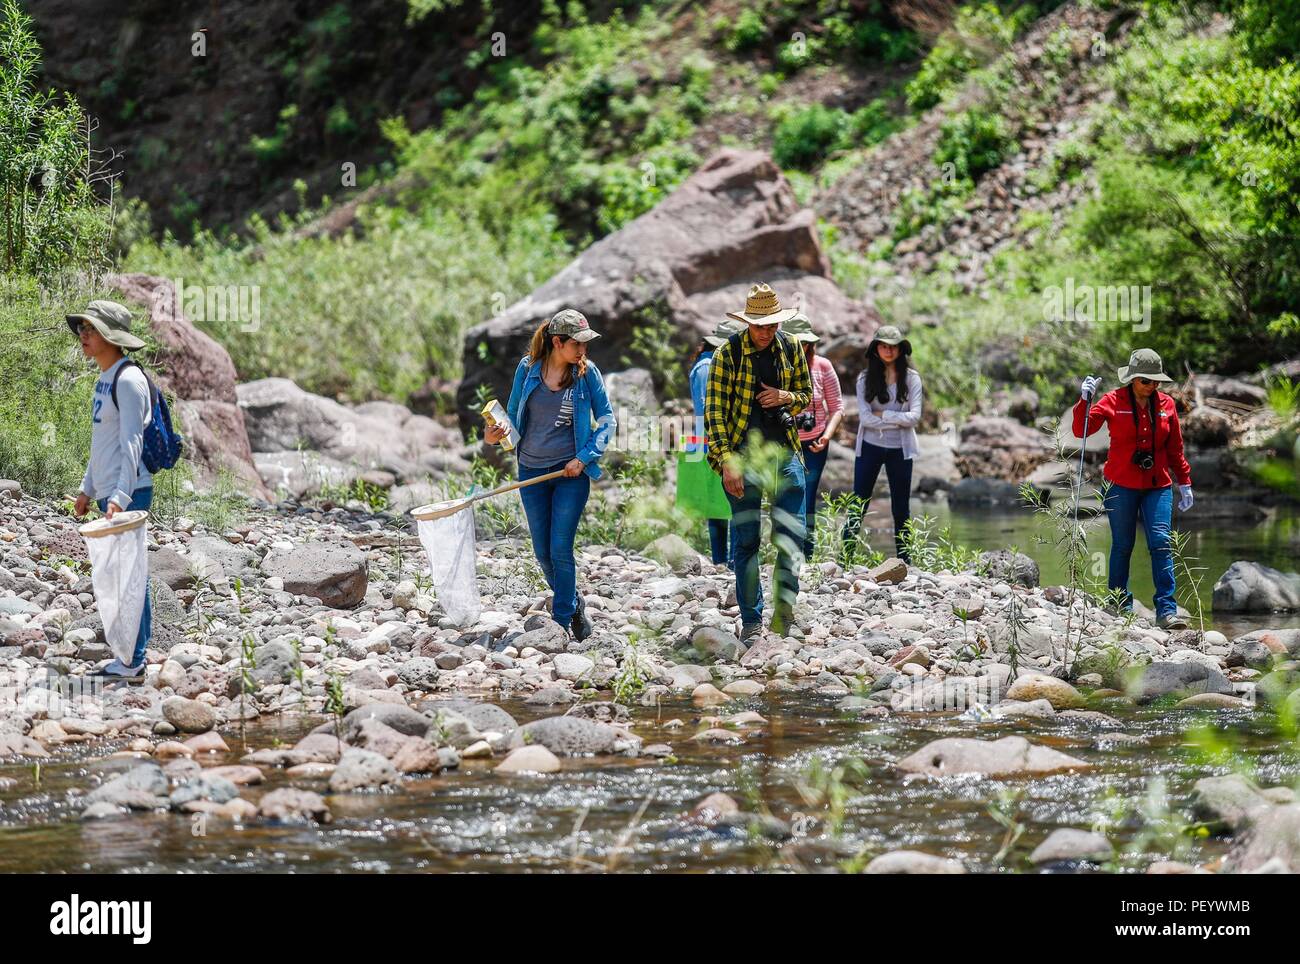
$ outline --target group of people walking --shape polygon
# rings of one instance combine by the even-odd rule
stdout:
[[[762,633],[764,599],[759,572],[762,503],[769,502],[775,550],[770,628],[783,635],[792,621],[802,563],[814,549],[818,492],[828,452],[845,416],[838,372],[816,349],[821,339],[800,309],[784,308],[770,285],[752,285],[743,308],[730,313],[702,342],[689,370],[697,436],[725,494],[731,518],[708,520],[712,560],[734,569],[743,641]],[[567,307],[539,324],[516,368],[506,411],[519,437],[516,450],[519,481],[556,475],[519,490],[536,558],[552,592],[551,618],[579,641],[591,635],[592,627],[578,583],[573,543],[594,481],[617,426],[601,371],[588,355],[591,342],[600,337],[580,311]],[[1170,381],[1156,352],[1139,348],[1118,372],[1120,387],[1096,399],[1099,379],[1086,377],[1072,418],[1075,436],[1107,426],[1110,436],[1104,503],[1112,533],[1108,584],[1122,609],[1131,609],[1129,562],[1140,520],[1151,556],[1159,625],[1179,628],[1170,538],[1174,483],[1181,513],[1191,508],[1194,499],[1175,402],[1157,386]],[[131,332],[131,312],[115,302],[99,301],[66,319],[85,355],[100,368],[93,396],[90,457],[74,511],[80,518],[94,502],[106,516],[151,505],[152,479],[142,459],[142,440],[151,416],[151,383],[126,353],[145,344]],[[912,346],[895,326],[880,327],[866,348],[855,384],[858,410],[853,491],[867,505],[882,469],[888,478],[896,553],[907,562],[906,534],[914,463],[919,451],[916,432],[923,410],[923,381],[911,364]],[[130,678],[143,673],[152,617],[147,597],[131,661],[114,660],[100,672]],[[861,513],[851,513],[840,536],[851,555],[861,539]],[[509,434],[505,425],[492,425],[485,433],[486,444],[497,445]]]

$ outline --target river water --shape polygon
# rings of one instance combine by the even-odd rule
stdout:
[[[1027,853],[1054,828],[1103,826],[1123,856],[1108,869],[1135,872],[1158,854],[1211,862],[1225,850],[1226,841],[1186,830],[1188,791],[1198,777],[1249,767],[1264,785],[1300,783],[1300,749],[1265,711],[1219,711],[1205,730],[1208,718],[1187,710],[1099,706],[1121,722],[1116,729],[1078,721],[968,723],[950,714],[897,714],[863,719],[837,710],[834,699],[771,692],[731,704],[726,711],[754,710],[768,720],[739,746],[704,746],[689,738],[708,725],[688,700],[632,710],[634,730],[645,743],[670,743],[676,756],[669,761],[604,758],[567,760],[558,775],[497,777],[491,761],[466,761],[458,772],[403,780],[398,789],[327,796],[334,822],[323,827],[240,825],[211,817],[201,829],[187,816],[159,813],[82,823],[78,797],[129,761],[104,757],[108,749],[61,748],[37,770],[29,764],[0,764],[0,872],[144,872],[669,871],[809,871],[850,868],[877,853],[908,847],[959,859],[972,871],[1028,871]],[[948,736],[996,737],[1018,733],[1083,759],[1093,767],[1087,773],[1018,780],[905,780],[892,764],[933,739]],[[1230,562],[1241,557],[1287,567],[1293,516],[1277,516],[1256,527],[1224,523],[1193,530],[1193,547],[1209,570],[1206,589]],[[929,507],[962,543],[992,547],[1014,544],[1039,558],[1045,584],[1061,580],[1046,554],[1033,548],[1037,521],[1025,513],[951,513]],[[702,827],[682,817],[714,790],[731,794],[746,811],[769,814],[783,823],[768,830]],[[249,749],[293,742],[319,721],[292,716],[249,726]],[[815,777],[846,761],[860,761],[864,769],[829,787]],[[1134,558],[1135,592],[1150,595],[1150,577],[1141,545]],[[282,772],[268,768],[266,784],[242,789],[250,801],[287,782]],[[1297,624],[1293,618],[1271,617],[1218,624],[1226,629]],[[518,702],[500,703],[521,723],[543,714]],[[244,752],[236,734],[226,733],[234,752],[205,762],[234,763]],[[884,528],[870,534],[872,545],[888,549],[893,538]],[[323,781],[296,784],[328,794]],[[997,859],[1012,834],[1016,841]]]

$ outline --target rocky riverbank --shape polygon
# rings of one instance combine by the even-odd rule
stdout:
[[[1086,728],[1117,747],[1125,742],[1124,714],[1135,707],[1241,716],[1300,710],[1300,630],[1263,631],[1230,640],[1216,632],[1164,632],[1142,617],[1128,621],[1070,601],[1062,586],[1040,587],[1032,559],[986,553],[986,572],[920,572],[892,559],[873,569],[808,566],[790,637],[765,636],[747,650],[735,637],[734,579],[669,535],[640,554],[608,546],[582,546],[579,577],[596,633],[578,644],[554,626],[531,553],[516,540],[480,541],[478,570],[485,610],[475,626],[458,627],[445,617],[423,578],[427,563],[417,541],[373,516],[345,511],[255,512],[229,532],[209,532],[187,520],[151,529],[155,632],[145,681],[99,688],[91,673],[109,658],[75,521],[43,502],[24,498],[4,502],[0,580],[0,761],[56,762],[73,754],[119,757],[133,766],[70,790],[70,807],[84,819],[124,819],[144,811],[199,815],[233,823],[328,822],[347,796],[474,765],[473,773],[503,779],[562,772],[566,760],[585,757],[654,767],[705,744],[761,754],[769,705],[803,695],[867,728],[891,718],[933,713],[962,729],[896,761],[896,772],[934,780],[967,773],[999,781],[1088,773],[1100,765],[1050,746],[1055,728]],[[1240,835],[1222,867],[1237,870],[1300,868],[1300,806],[1288,789],[1219,783],[1204,791],[1220,832]],[[702,782],[686,821],[743,826],[759,821],[778,841],[791,837],[791,815],[756,815]],[[236,754],[243,726],[286,716],[320,723],[298,742]],[[957,861],[904,852],[877,857],[873,871],[961,870]],[[668,730],[648,724],[646,713],[685,702],[694,724]],[[1107,840],[1086,835],[1043,842],[1087,861]],[[1024,733],[986,739],[990,726],[1024,724]],[[522,725],[498,703],[524,706],[536,717]],[[0,798],[17,788],[9,775],[0,781]],[[1065,642],[1086,618],[1082,643]],[[258,791],[272,774],[277,789]]]

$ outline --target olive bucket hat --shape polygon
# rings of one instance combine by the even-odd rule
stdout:
[[[81,323],[90,323],[106,341],[123,349],[133,350],[145,348],[145,342],[131,333],[132,316],[130,311],[121,304],[105,300],[95,300],[90,303],[84,312],[65,316],[67,323],[74,335],[79,335]]]
[[[728,319],[719,323],[711,333],[703,338],[704,342],[712,348],[719,348],[728,341],[731,336],[745,330],[745,326],[736,321]]]
[[[900,347],[903,355],[912,355],[912,347],[909,341],[904,338],[899,328],[891,325],[879,327],[872,340],[867,347],[866,354],[870,356],[877,343]]]
[[[746,324],[769,325],[782,324],[797,314],[797,309],[783,309],[776,293],[770,286],[764,283],[752,285],[747,294],[745,309],[741,312],[728,312],[727,317]]]
[[[588,342],[600,336],[597,332],[590,328],[587,318],[581,312],[571,308],[565,308],[558,312],[551,318],[548,328],[548,334],[555,335],[565,335],[579,342]]]
[[[810,321],[802,311],[798,311],[794,316],[782,325],[782,330],[793,337],[797,342],[817,344],[821,339],[813,330]]]
[[[1118,368],[1118,377],[1121,384],[1127,384],[1135,378],[1140,377],[1159,382],[1173,382],[1172,378],[1166,375],[1163,371],[1162,361],[1158,353],[1152,349],[1137,349],[1131,353],[1128,365]]]

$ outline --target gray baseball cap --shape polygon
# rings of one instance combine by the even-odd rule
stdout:
[[[747,330],[747,326],[739,322],[728,319],[719,323],[709,335],[704,336],[705,343],[714,348],[718,348],[727,342],[732,335]]]
[[[90,323],[106,341],[121,348],[131,350],[145,348],[145,342],[131,333],[132,317],[131,312],[124,306],[115,302],[104,300],[95,300],[90,303],[84,312],[65,316],[67,323],[74,334],[78,336],[81,323]]]
[[[551,318],[548,329],[548,334],[555,335],[566,335],[579,342],[588,342],[601,335],[590,328],[587,318],[581,312],[571,308],[566,308],[559,311]]]
[[[813,330],[809,319],[801,311],[782,324],[782,331],[792,336],[800,343],[816,343],[820,341],[819,337]]]

